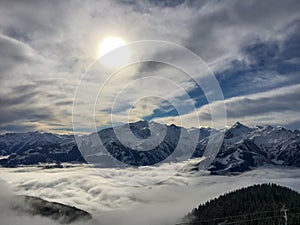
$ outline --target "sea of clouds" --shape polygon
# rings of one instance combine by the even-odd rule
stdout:
[[[71,166],[60,169],[45,169],[38,167],[0,168],[1,183],[0,188],[0,224],[10,225],[23,224],[33,225],[38,224],[56,224],[52,221],[44,218],[18,215],[8,209],[8,202],[12,200],[14,194],[18,194],[36,196],[51,201],[59,202],[80,208],[91,213],[98,224],[115,225],[144,225],[174,224],[197,205],[227,192],[246,186],[259,183],[276,183],[300,191],[300,168],[268,167],[258,169],[235,176],[212,176],[205,172],[191,172],[185,171],[176,173],[167,180],[162,181],[166,174],[177,170],[178,164],[167,164],[156,168],[147,167],[139,169],[119,169],[111,168],[95,170],[86,165]],[[137,185],[139,181],[143,184],[149,179],[153,181],[161,181],[155,185],[143,186]]]

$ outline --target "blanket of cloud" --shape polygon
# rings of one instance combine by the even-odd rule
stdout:
[[[60,223],[53,220],[49,218],[40,216],[36,212],[29,208],[31,206],[20,196],[16,196],[12,191],[10,187],[2,180],[0,180],[0,224],[11,225],[25,224],[26,225],[39,225],[43,224],[48,225],[59,225]],[[92,225],[96,224],[94,220],[90,220],[85,222],[85,224]],[[81,222],[71,223],[79,225],[83,222],[82,221]]]
[[[204,59],[215,74],[223,91],[228,107],[228,124],[240,121],[249,125],[264,123],[289,126],[291,128],[299,128],[299,76],[300,4],[298,0],[275,1],[271,0],[233,1],[196,1],[192,0],[164,1],[151,0],[147,1],[130,0],[114,1],[107,0],[73,1],[16,1],[2,0],[0,4],[0,104],[0,132],[14,131],[42,130],[66,133],[72,130],[72,101],[76,87],[84,71],[98,56],[98,45],[105,36],[119,36],[129,42],[143,40],[160,40],[174,42],[190,49]],[[119,91],[124,84],[153,73],[166,77],[177,83],[188,91],[198,110],[194,113],[198,113],[204,125],[210,125],[209,110],[204,94],[179,72],[173,68],[152,64],[121,71],[122,75],[112,81],[101,103],[103,109],[98,117],[100,127],[107,126],[110,119],[110,111],[111,96]],[[147,118],[162,119],[169,123],[177,121],[178,117],[173,108],[161,99],[149,97],[144,103],[136,106],[137,113],[132,116],[134,121]],[[124,122],[122,115],[127,115],[130,110],[125,104],[119,106],[120,112],[118,122]],[[178,91],[168,88],[169,99],[180,101],[182,96],[178,96]],[[157,51],[156,55],[171,56],[170,52]],[[156,81],[147,84],[150,88],[161,84]],[[129,102],[137,96],[134,91],[128,97]],[[193,112],[186,112],[188,118]]]
[[[31,195],[77,207],[92,213],[93,217],[101,224],[140,225],[152,224],[156,225],[163,224],[173,224],[178,221],[195,206],[219,195],[236,189],[242,187],[257,183],[267,183],[271,182],[290,187],[295,190],[300,191],[300,170],[298,169],[271,167],[258,169],[244,173],[238,176],[211,176],[204,172],[188,173],[186,172],[178,173],[169,179],[157,185],[144,187],[138,187],[128,186],[114,182],[114,179],[122,177],[123,181],[131,181],[133,176],[137,179],[159,179],[164,170],[173,170],[175,165],[162,165],[160,173],[156,172],[151,168],[141,170],[137,169],[104,169],[102,174],[97,173],[91,168],[85,165],[79,165],[74,167],[59,169],[43,169],[36,167],[8,168],[0,168],[0,176],[6,183],[5,189],[1,187],[1,209],[6,206],[4,199],[10,199],[8,193]],[[13,212],[7,214],[1,210],[1,221],[9,221],[5,224],[20,224],[16,221],[22,221],[22,224],[38,224],[42,220],[46,222],[42,224],[53,224],[53,222],[37,217],[31,218],[29,217],[25,218],[13,216]]]

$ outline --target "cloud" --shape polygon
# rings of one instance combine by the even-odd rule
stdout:
[[[299,123],[299,117],[297,116],[300,109],[299,99],[300,95],[299,91],[300,85],[296,84],[287,87],[277,88],[269,91],[248,95],[229,98],[224,101],[227,113],[227,124],[231,125],[238,121],[253,126],[261,124],[281,125],[290,127],[290,125]],[[201,126],[210,126],[211,120],[210,112],[212,107],[217,111],[222,110],[222,106],[221,102],[217,101],[201,107],[196,111],[182,116],[189,121],[191,128],[198,122],[193,119],[199,117]],[[161,119],[156,117],[154,121],[160,122],[163,120],[171,122],[180,125],[180,116],[174,116]],[[221,125],[223,121],[219,121]]]
[[[1,48],[0,54],[1,58],[2,58],[0,66],[1,70],[1,78],[5,73],[10,72],[12,72],[15,68],[17,63],[17,67],[24,64],[33,60],[33,56],[34,52],[31,48],[21,42],[18,41],[7,37],[3,35],[0,35],[0,50]]]
[[[0,200],[1,198],[0,205],[0,213],[1,223],[4,224],[15,224],[34,225],[38,225],[42,224],[49,225],[59,225],[59,223],[57,223],[50,219],[36,215],[31,215],[24,213],[16,211],[14,208],[17,204],[18,207],[24,207],[24,208],[28,207],[20,198],[16,198],[9,186],[2,180],[0,180]]]
[[[49,2],[32,0],[25,3],[21,1],[14,3],[10,1],[1,1],[0,18],[0,72],[2,101],[7,107],[2,113],[16,112],[1,118],[1,131],[18,131],[13,129],[24,125],[23,129],[31,129],[30,126],[40,130],[68,132],[72,127],[72,100],[79,81],[83,73],[97,57],[99,43],[105,36],[119,36],[128,41],[147,40],[153,39],[174,42],[189,48],[203,58],[215,73],[226,98],[248,95],[298,83],[299,57],[297,48],[299,40],[299,2],[290,0],[282,2],[264,1],[253,1],[249,3],[234,1],[227,3],[216,1],[111,1],[67,2]],[[98,127],[108,126],[110,118],[110,109],[114,94],[121,90],[124,85],[151,73],[173,80],[192,93],[191,97],[197,107],[207,104],[202,92],[195,88],[192,81],[181,73],[173,69],[151,65],[139,65],[132,71],[124,69],[123,73],[128,75],[117,78],[105,92],[105,98],[101,99],[101,114],[98,118]],[[148,99],[149,107],[140,110],[132,119],[164,117],[166,121],[168,117],[175,114],[174,110],[164,114],[156,114],[164,110],[164,101],[153,100]],[[118,120],[123,122],[128,120],[127,115],[130,110],[127,103],[140,97],[141,90],[129,92],[120,106]],[[182,100],[182,94],[170,87],[160,87],[163,92],[159,95],[166,95],[176,101],[181,101],[184,107],[190,103]],[[152,51],[160,58],[169,57],[173,52],[162,52],[160,48]],[[189,65],[185,58],[172,55],[184,64]],[[86,114],[93,110],[85,108],[82,112],[83,122]],[[160,82],[149,82],[148,86],[160,86]],[[24,99],[24,105],[13,103]],[[93,82],[105,82],[98,77]],[[87,96],[92,93],[87,89]],[[29,121],[35,121],[31,126]]]
[[[229,3],[224,3],[211,1],[201,8],[190,27],[190,33],[187,37],[186,44],[208,62],[212,61],[223,60],[225,56],[236,58],[240,55],[240,50],[244,43],[259,37],[265,39],[280,35],[278,31],[297,18],[299,18],[297,14],[300,7],[299,3],[295,1],[275,2],[274,5],[272,1],[252,1],[247,3],[236,1],[232,1]]]
[[[99,2],[93,1],[88,4],[76,3],[61,3],[57,4],[49,3],[43,3],[32,1],[24,5],[21,1],[15,7],[8,1],[4,1],[1,6],[7,10],[2,14],[0,26],[1,32],[9,38],[29,46],[38,54],[46,58],[38,72],[35,64],[31,64],[27,65],[27,70],[30,75],[24,80],[24,70],[19,70],[17,78],[6,78],[7,83],[6,88],[9,89],[14,86],[16,82],[20,82],[37,80],[39,82],[41,91],[48,94],[55,92],[56,99],[44,97],[42,93],[38,98],[39,103],[45,102],[49,103],[48,109],[50,113],[55,107],[56,119],[65,124],[66,130],[71,127],[71,105],[69,100],[56,101],[63,94],[63,98],[72,98],[81,74],[94,59],[98,54],[97,50],[100,40],[107,35],[119,35],[126,39],[131,40],[148,39],[157,38],[157,26],[161,26],[161,32],[160,36],[170,37],[182,39],[183,34],[176,32],[172,27],[177,28],[180,26],[184,29],[184,21],[173,22],[177,16],[186,14],[186,10],[191,11],[193,10],[187,7],[183,13],[181,9],[175,9],[177,15],[173,14],[168,14],[163,17],[166,22],[162,23],[159,21],[157,16],[162,15],[164,10],[159,7],[149,8],[149,5],[144,3],[138,4],[146,10],[150,10],[149,14],[136,10],[136,3],[125,6],[116,2],[106,1]],[[20,122],[25,125],[23,117],[4,125],[12,127]],[[37,126],[37,129],[51,129],[45,120],[43,125]],[[103,106],[111,102],[110,92],[104,102],[102,102]],[[50,86],[43,83],[44,80],[49,80],[56,81]],[[108,114],[103,116],[102,123],[107,123]],[[61,84],[60,75],[64,77],[65,83]],[[137,20],[134,18],[144,16],[144,20]],[[134,22],[137,26],[128,26]],[[151,114],[153,112],[147,112],[144,116]],[[36,79],[42,74],[42,79]],[[15,16],[10,20],[12,14]],[[141,29],[146,32],[141,33]],[[13,59],[11,63],[16,63]],[[122,81],[118,81],[122,86]]]
[[[227,192],[243,187],[259,183],[267,183],[271,182],[290,187],[298,191],[300,190],[299,175],[299,169],[277,168],[262,168],[247,172],[237,176],[211,176],[204,173],[199,173],[193,174],[184,172],[176,174],[161,184],[153,186],[139,187],[128,186],[117,181],[130,182],[151,179],[161,179],[164,175],[165,170],[171,171],[176,169],[180,165],[176,164],[164,165],[156,172],[157,168],[129,169],[131,168],[120,170],[112,168],[101,171],[97,174],[94,170],[86,166],[82,166],[60,169],[42,170],[44,169],[34,167],[12,168],[11,169],[5,168],[0,169],[1,178],[6,181],[14,193],[31,195],[66,204],[75,206],[91,212],[100,224],[107,224],[140,225],[151,223],[155,225],[162,224],[173,224],[177,222],[187,213],[193,208],[202,203]]]
[[[32,225],[38,225],[42,224],[49,225],[58,225],[63,223],[63,221],[66,221],[65,215],[62,215],[61,218],[54,216],[50,220],[50,216],[44,216],[34,213],[37,210],[38,213],[38,209],[34,209],[30,208],[32,206],[38,207],[37,202],[33,203],[24,199],[23,196],[18,196],[13,192],[11,188],[6,182],[1,179],[0,182],[0,213],[1,223],[9,225],[9,224],[13,225],[17,224]],[[86,224],[89,225],[100,225],[96,220],[91,219],[83,222]],[[81,225],[83,221],[82,222],[80,219],[69,224]],[[40,209],[41,212],[45,209]]]

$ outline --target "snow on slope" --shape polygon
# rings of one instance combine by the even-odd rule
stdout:
[[[114,128],[107,128],[87,136],[80,137],[80,146],[85,148],[80,148],[80,153],[72,136],[63,136],[54,134],[34,132],[15,134],[0,135],[0,149],[3,155],[10,154],[9,158],[0,160],[1,166],[16,166],[22,164],[35,164],[41,162],[51,162],[55,161],[62,162],[87,162],[96,164],[102,167],[115,167],[115,161],[119,161],[132,166],[150,166],[163,161],[171,155],[170,162],[179,162],[187,159],[189,151],[194,150],[191,157],[201,159],[208,141],[211,130],[210,128],[199,128],[187,129],[173,125],[167,126],[153,122],[141,121]],[[215,159],[208,169],[213,174],[223,174],[243,172],[267,164],[300,167],[300,131],[292,131],[282,127],[274,127],[267,125],[250,128],[238,122],[225,131],[223,143]],[[198,170],[199,163],[195,163],[191,166],[191,170]],[[95,140],[100,138],[105,148],[99,146]],[[196,148],[193,148],[192,142],[196,138]],[[81,154],[84,149],[85,160],[83,160]],[[178,142],[181,136],[184,142]],[[177,151],[173,154],[177,147]],[[115,131],[119,132],[117,135]]]
[[[65,142],[72,141],[73,137],[72,135],[59,135],[50,133],[32,132],[28,132],[26,133],[8,133],[4,135],[0,135],[0,151],[3,153],[21,152],[29,149],[47,145],[63,143]]]
[[[212,164],[209,169],[215,174],[222,174],[240,172],[246,171],[252,168],[266,164],[290,166],[300,166],[300,131],[291,131],[282,127],[272,127],[268,125],[262,126],[258,126],[254,128],[249,128],[239,123],[237,123],[226,131],[222,147],[214,162]]]

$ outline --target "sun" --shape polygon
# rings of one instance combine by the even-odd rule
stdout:
[[[99,46],[99,51],[98,56],[102,64],[108,67],[115,68],[117,68],[123,66],[127,64],[129,60],[130,54],[129,48],[127,44],[122,38],[118,37],[105,37],[107,38],[103,39]]]

